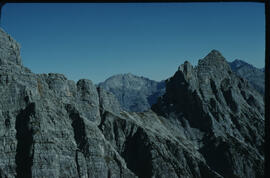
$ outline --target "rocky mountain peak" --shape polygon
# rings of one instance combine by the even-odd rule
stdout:
[[[221,53],[222,52],[217,51],[219,50],[214,49],[209,53],[208,53],[204,59],[218,61],[218,60],[222,61],[226,60],[225,59]]]
[[[165,93],[152,108],[154,111],[176,123],[179,121],[179,129],[188,130],[186,136],[198,141],[198,145],[202,144],[199,149],[204,156],[207,162],[213,166],[215,171],[226,177],[235,177],[235,174],[231,170],[240,170],[237,162],[230,162],[231,156],[225,156],[223,148],[228,147],[233,149],[230,151],[226,151],[228,155],[234,156],[237,151],[233,151],[234,149],[245,150],[250,150],[239,157],[257,155],[254,157],[261,157],[263,154],[263,149],[264,111],[264,105],[262,97],[254,89],[249,86],[247,81],[231,72],[230,67],[223,56],[218,51],[213,50],[203,59],[199,61],[199,65],[194,68],[187,62],[180,66],[179,70],[167,81]],[[228,161],[228,166],[230,170],[220,171],[222,168],[222,164],[216,164],[216,160]],[[255,177],[246,172],[241,177]],[[237,146],[242,142],[246,143],[247,147]],[[250,123],[256,123],[257,128],[250,125]],[[256,142],[256,146],[252,145]],[[245,163],[241,163],[243,167]]]
[[[206,57],[208,56],[209,58],[211,56],[220,57],[224,58],[221,53],[222,52],[217,51],[219,50],[214,49],[212,50],[211,51]]]
[[[223,56],[219,51],[214,49],[203,58],[198,61],[198,67],[196,67],[200,69],[205,68],[207,70],[215,70],[213,71],[218,72],[218,70],[222,70],[231,71],[230,67],[226,60]]]
[[[9,35],[2,29],[0,27],[0,64],[9,63],[14,63],[18,65],[20,65],[22,64],[20,54],[20,45]]]
[[[187,75],[189,73],[192,71],[193,67],[188,61],[185,61],[184,64],[180,65],[178,68],[178,70],[183,72],[183,73]]]

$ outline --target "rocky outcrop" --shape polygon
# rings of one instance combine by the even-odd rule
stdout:
[[[81,80],[76,83],[66,79],[62,74],[48,74],[36,75],[26,68],[20,65],[19,59],[8,56],[10,49],[1,46],[4,51],[1,51],[0,80],[0,95],[1,99],[0,104],[0,169],[1,177],[109,177],[136,177],[126,166],[125,161],[104,137],[98,126],[101,120],[99,108],[99,94],[96,88],[90,80]],[[11,38],[5,32],[1,31],[1,39],[7,39]],[[11,39],[9,42],[16,46],[18,45]]]
[[[109,78],[105,81],[99,84],[98,86],[103,88],[108,91],[114,94],[118,100],[122,108],[127,111],[140,112],[142,112],[150,109],[153,104],[157,101],[158,97],[159,97],[164,94],[165,90],[165,83],[164,81],[158,82],[142,77],[138,77],[129,73],[127,74],[121,74],[113,76]]]
[[[6,62],[8,62],[6,63],[12,62],[18,65],[21,65],[20,48],[19,44],[9,35],[5,33],[1,28],[0,30],[0,56],[1,62],[0,60],[0,65]],[[3,60],[4,59],[6,60]]]
[[[157,115],[151,111],[140,113],[128,113],[124,111],[117,115],[107,112],[102,123],[101,123],[100,127],[105,137],[119,153],[127,163],[127,167],[139,177],[143,178],[158,177],[170,177],[174,178],[181,177],[217,177],[215,178],[221,177],[218,173],[212,170],[207,164],[202,156],[194,145],[182,135],[171,132],[170,127],[174,127],[166,118]]]
[[[247,81],[233,73],[230,67],[220,52],[213,50],[203,59],[198,61],[198,66],[194,67],[187,62],[180,66],[178,71],[166,82],[166,94],[151,108],[156,112],[172,121],[181,130],[185,130],[184,135],[192,141],[194,145],[198,145],[198,150],[204,157],[208,165],[219,174],[224,177],[263,177],[263,173],[264,153],[263,149],[264,141],[264,105],[262,96],[250,87]]]
[[[235,75],[219,52],[213,51],[194,68],[187,62],[181,66],[174,76],[167,81],[166,94],[151,108],[156,112],[150,111],[137,113],[124,111],[115,96],[101,87],[97,88],[90,80],[84,79],[75,82],[67,79],[64,75],[55,73],[45,74],[35,74],[21,65],[19,56],[14,54],[20,54],[17,48],[12,54],[9,48],[1,46],[0,67],[0,177],[31,177],[35,178],[44,177],[117,178],[182,177],[200,177],[204,178],[213,177],[262,177],[263,173],[263,101],[261,95],[251,89],[246,81]],[[17,45],[14,40],[4,41],[9,38],[5,32],[1,31],[0,43]]]
[[[257,68],[241,60],[237,59],[232,62],[229,63],[233,72],[234,72],[239,76],[249,81],[252,86],[260,93],[263,95],[264,95],[265,89],[265,75],[264,68],[260,69]]]

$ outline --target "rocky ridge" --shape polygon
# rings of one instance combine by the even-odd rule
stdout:
[[[138,177],[142,178],[161,177],[263,177],[263,171],[263,128],[263,101],[258,93],[250,88],[246,81],[233,74],[227,64],[221,65],[224,61],[220,53],[213,51],[204,59],[200,61],[198,66],[194,68],[186,62],[167,83],[166,93],[152,109],[156,112],[150,111],[138,113],[123,111],[114,95],[100,87],[96,87],[90,80],[82,79],[76,83],[59,74],[35,74],[21,64],[18,47],[14,48],[18,44],[0,28],[1,53],[0,61],[0,177],[92,177],[125,178]]]
[[[264,95],[265,89],[265,75],[264,68],[260,69],[257,68],[241,60],[237,59],[232,62],[228,62],[231,67],[232,71],[236,73],[239,76],[249,81],[252,86],[260,93],[263,95]]]
[[[150,109],[153,104],[156,103],[158,97],[159,97],[164,94],[165,90],[165,82],[163,81],[160,82],[154,81],[144,77],[139,77],[130,73],[126,74],[124,74],[114,75],[98,85],[98,86],[103,88],[108,91],[114,94],[118,100],[122,108],[127,111],[138,112],[142,112],[147,110]]]
[[[118,100],[120,104],[121,108],[127,111],[138,112],[142,112],[150,109],[152,105],[156,103],[158,98],[165,93],[165,81],[158,82],[142,77],[140,77],[129,73],[127,74],[121,74],[115,75],[100,83],[97,85],[114,94]],[[262,95],[264,95],[264,82],[265,84],[264,75],[264,69],[259,69],[241,60],[236,59],[232,62],[228,62],[233,72],[234,72],[239,76],[247,80],[250,84],[255,89]]]
[[[166,83],[166,93],[152,108],[155,112],[175,122],[175,126],[179,128],[176,132],[182,130],[184,134],[189,140],[193,140],[193,144],[198,146],[198,150],[204,157],[208,165],[215,171],[224,177],[263,177],[264,143],[264,104],[262,96],[256,91],[242,78],[240,78],[233,72],[223,56],[217,50],[213,50],[203,59],[198,61],[198,66],[194,67],[187,61],[179,67],[179,70]]]

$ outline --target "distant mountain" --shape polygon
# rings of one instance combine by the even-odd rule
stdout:
[[[120,104],[123,109],[129,111],[137,112],[141,112],[147,110],[151,108],[152,104],[156,103],[158,97],[164,94],[165,90],[165,83],[164,81],[158,82],[144,77],[140,77],[130,73],[126,74],[123,74],[115,75],[109,78],[105,81],[99,84],[98,86],[103,88],[108,91],[113,93],[119,101]]]
[[[264,68],[260,69],[255,67],[254,66],[243,61],[238,59],[237,59],[232,62],[229,62],[229,64],[233,72],[234,72],[241,77],[249,81],[252,86],[260,93],[264,95],[265,89],[265,77]]]

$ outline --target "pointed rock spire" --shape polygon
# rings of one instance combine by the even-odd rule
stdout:
[[[231,69],[228,63],[221,53],[217,50],[213,49],[210,53],[207,54],[204,58],[199,60],[198,63],[198,68],[200,69],[204,69],[206,66],[206,70],[214,70],[215,72],[222,71],[227,71],[231,72]]]

